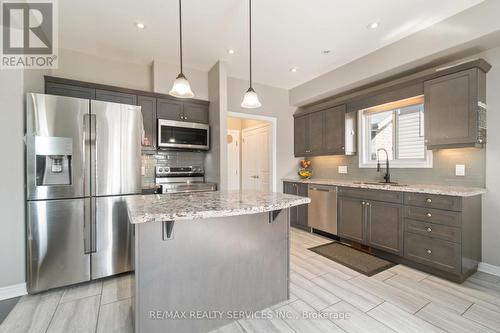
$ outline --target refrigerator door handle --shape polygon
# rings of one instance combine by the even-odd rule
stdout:
[[[96,198],[92,198],[91,203],[92,201],[92,216],[91,221],[92,219],[91,230],[91,253],[96,253],[97,251],[97,202]]]
[[[84,203],[84,254],[92,254],[91,250],[92,228],[91,224],[92,216],[91,211],[92,209],[91,204]]]
[[[86,113],[83,117],[83,122],[84,126],[83,133],[83,150],[84,154],[83,158],[84,162],[85,170],[83,174],[84,180],[84,195],[89,197],[91,189],[91,173],[90,169],[91,163],[90,165],[91,155],[91,115]]]
[[[97,181],[96,183],[97,167],[97,159],[96,142],[97,138],[96,131],[97,127],[96,120],[96,114],[90,114],[90,123],[89,142],[89,146],[90,170],[91,192],[90,196],[96,195],[97,191],[96,192]]]

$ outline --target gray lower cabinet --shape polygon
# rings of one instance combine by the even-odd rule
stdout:
[[[308,205],[299,205],[301,206],[290,207],[290,225],[294,227],[309,231],[310,231],[310,227],[308,225]],[[284,186],[283,191],[284,193],[308,197],[308,184],[300,183],[288,182],[284,182],[283,185]]]
[[[481,109],[477,103],[486,103],[486,73],[478,68],[474,68],[444,76],[424,82],[425,110],[425,140],[428,149],[434,149],[456,147],[480,146],[486,142],[486,129],[481,126]]]
[[[342,197],[338,196],[338,201],[338,237],[344,238],[361,243],[365,243],[365,232],[366,228],[365,211],[365,204],[363,200],[358,198]]]
[[[117,103],[122,104],[137,105],[137,96],[134,94],[130,94],[121,92],[113,91],[108,90],[96,89],[95,98],[96,100]]]
[[[156,118],[157,100],[155,97],[145,96],[137,96],[137,105],[141,106],[141,108],[143,119],[144,133],[142,143],[143,148],[156,148]]]
[[[339,237],[386,251],[393,254],[403,255],[403,209],[402,202],[398,203],[386,202],[366,199],[375,197],[377,191],[359,190],[349,189],[348,193],[353,197],[341,195],[338,199],[338,223]],[[382,194],[381,198],[385,198]]]
[[[403,255],[403,206],[399,204],[377,201],[366,201],[367,223],[366,243],[370,246],[391,253],[399,255]]]

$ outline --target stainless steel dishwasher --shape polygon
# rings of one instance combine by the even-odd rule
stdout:
[[[318,185],[310,184],[308,190],[308,194],[311,201],[308,207],[308,219],[309,227],[335,235],[337,235],[337,186],[332,186]]]

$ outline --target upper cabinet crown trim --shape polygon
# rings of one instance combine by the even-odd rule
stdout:
[[[185,99],[177,98],[167,94],[145,91],[134,89],[101,84],[64,78],[45,75],[44,78],[46,84],[49,82],[53,83],[71,85],[81,87],[88,88],[111,91],[128,94],[131,94],[145,96],[172,100],[186,102],[208,106],[210,101],[201,100],[197,99]]]
[[[419,68],[409,71],[353,89],[305,106],[298,109],[294,116],[295,117],[330,108],[340,104],[344,104],[367,98],[371,96],[380,94],[386,91],[414,85],[432,79],[473,68],[477,68],[485,73],[491,69],[491,65],[483,59],[476,59],[458,63],[450,63],[423,69]]]

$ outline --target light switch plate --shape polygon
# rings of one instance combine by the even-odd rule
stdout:
[[[347,166],[338,166],[338,173],[341,174],[347,174]]]
[[[455,167],[455,175],[458,176],[465,176],[465,165],[461,164],[457,164]]]
[[[143,166],[141,166],[141,175],[144,176],[145,176],[146,172],[145,167]]]

